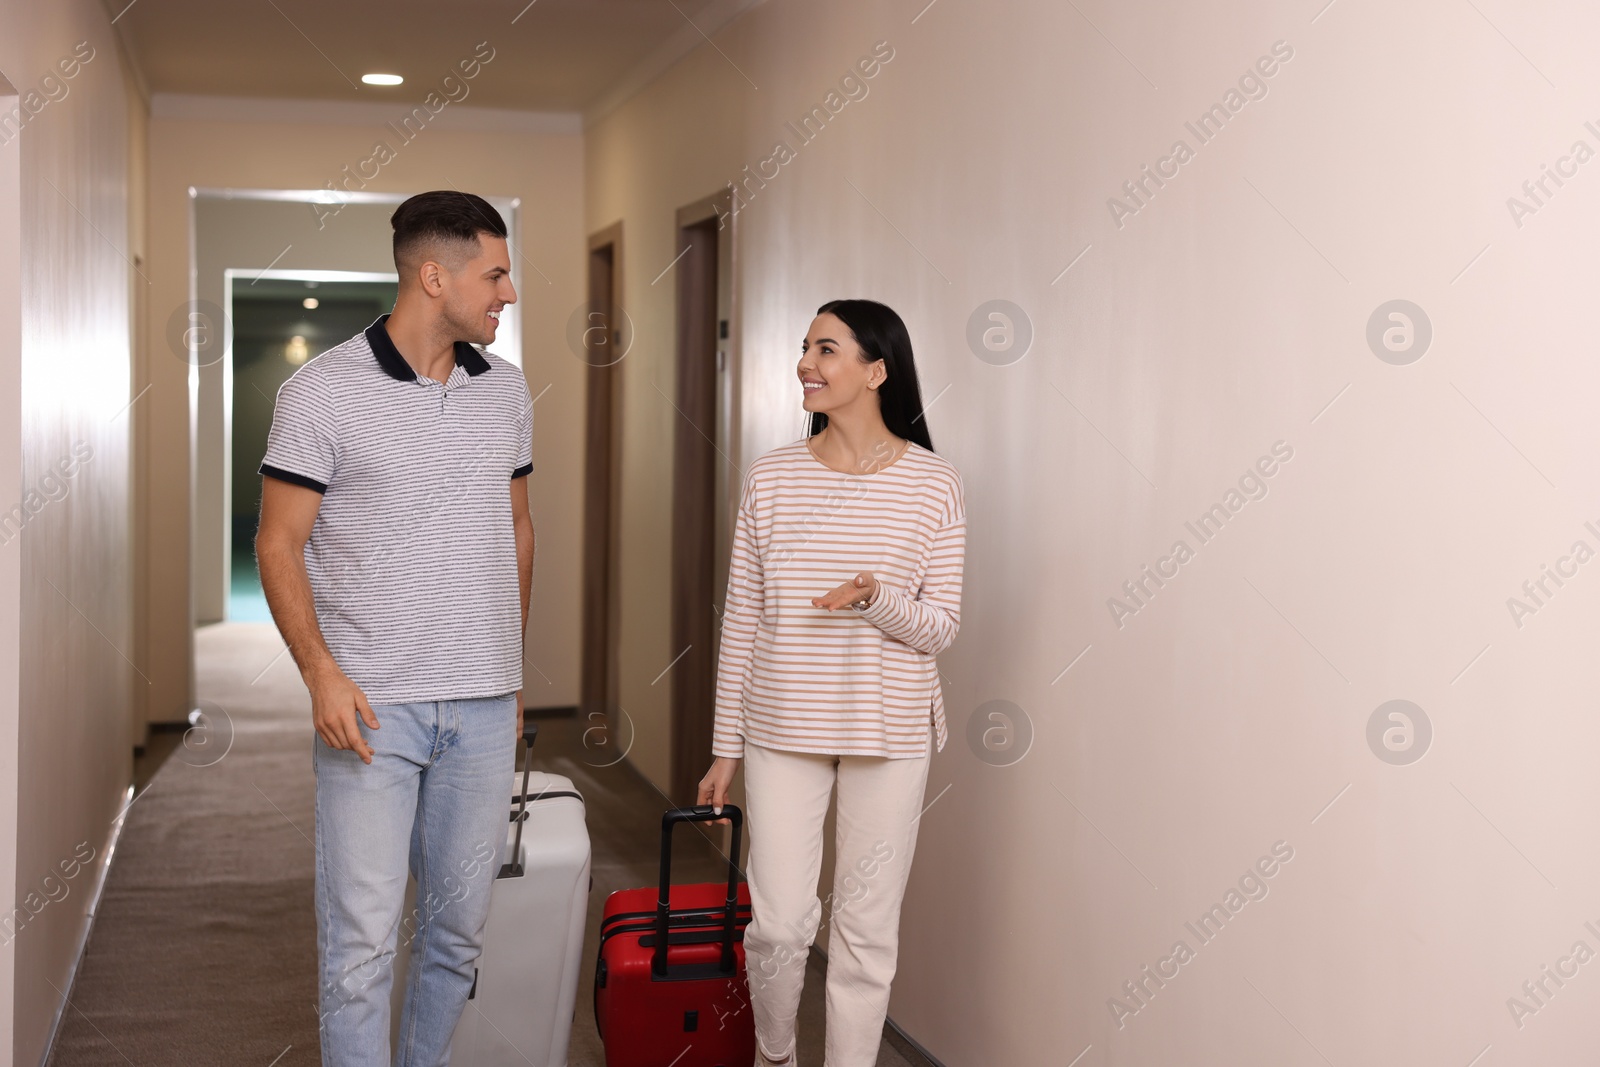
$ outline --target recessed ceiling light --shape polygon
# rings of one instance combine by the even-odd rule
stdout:
[[[314,297],[307,297],[302,301],[303,307],[308,310],[316,309],[319,305],[319,300]]]
[[[403,83],[403,79],[400,75],[379,73],[370,73],[362,76],[362,82],[369,85],[382,86],[395,86]]]

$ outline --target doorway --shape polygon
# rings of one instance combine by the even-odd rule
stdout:
[[[622,302],[622,227],[619,223],[590,236],[587,266],[587,302],[570,338],[587,364],[581,630],[580,715],[584,721],[612,736],[627,732],[617,718],[619,713],[620,585],[617,572],[620,558],[620,526],[622,362],[631,341]]]
[[[224,272],[229,334],[225,351],[225,497],[229,504],[228,582],[225,617],[228,621],[271,622],[253,551],[260,510],[261,480],[257,473],[265,451],[279,386],[309,359],[357,335],[394,306],[398,278],[393,274],[323,271],[228,272]]]
[[[733,522],[743,478],[730,457],[737,452],[737,361],[734,354],[734,232],[729,191],[681,208],[677,213],[676,299],[677,303],[676,404],[683,417],[676,422],[673,463],[671,652],[678,658],[671,670],[671,780],[674,803],[690,805],[697,800],[697,786],[711,758],[718,621],[724,606]]]

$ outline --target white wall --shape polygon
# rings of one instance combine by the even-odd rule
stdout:
[[[148,623],[156,682],[151,719],[180,719],[191,704],[190,509],[188,363],[168,343],[169,318],[187,311],[190,259],[190,189],[320,189],[372,157],[375,140],[386,137],[398,151],[359,192],[408,193],[455,186],[487,195],[522,198],[517,253],[521,276],[523,364],[536,405],[532,505],[538,543],[525,668],[525,697],[530,707],[575,705],[578,693],[578,568],[581,507],[582,364],[565,346],[566,319],[582,301],[581,144],[576,118],[462,108],[446,112],[405,145],[384,124],[407,113],[407,106],[366,106],[156,97],[151,124],[150,189],[152,307],[147,334],[154,386],[149,397],[152,469],[171,472],[151,487],[148,533],[152,590]],[[276,267],[350,266],[353,253],[339,234],[367,208],[351,203],[324,218],[322,244],[291,248]],[[373,263],[391,263],[385,235],[369,253]],[[221,394],[201,390],[197,375],[196,400],[217,403]],[[283,246],[281,242],[255,266],[266,267]],[[295,670],[288,656],[271,669]]]
[[[814,307],[837,295],[885,299],[911,324],[936,447],[965,474],[970,536],[962,637],[941,660],[953,737],[934,765],[915,865],[892,1015],[948,1065],[1067,1062],[1092,1044],[1083,1064],[1447,1062],[1574,1062],[1591,1047],[1586,969],[1519,1028],[1506,1002],[1581,939],[1598,951],[1600,861],[1579,845],[1597,832],[1593,699],[1600,595],[1586,566],[1518,628],[1506,602],[1579,539],[1599,550],[1593,406],[1600,375],[1587,355],[1600,180],[1584,165],[1518,227],[1505,201],[1580,140],[1599,150],[1593,9],[1502,5],[978,5],[771,1],[743,17],[590,131],[588,229],[622,219],[628,239],[627,304],[639,331],[626,391],[623,699],[646,740],[666,736],[666,703],[647,683],[669,658],[668,493],[672,390],[672,295],[649,280],[672,257],[671,212],[768,157],[780,138],[798,150],[741,214],[744,462],[798,434],[794,358]],[[979,360],[965,338],[973,311],[994,298],[1019,304],[1035,331],[1027,356],[1006,367]],[[1384,763],[1368,745],[1367,721],[1392,698],[1416,701],[1433,723],[1432,747],[1413,765]],[[1409,366],[1380,361],[1365,338],[1369,316],[1392,299],[1415,301],[1433,323],[1432,347]],[[1005,768],[981,761],[965,737],[970,716],[996,698],[1019,705],[1035,736],[1024,759]],[[787,130],[881,39],[895,56],[811,145]],[[1294,854],[1209,945],[1185,930],[1280,840]],[[1208,545],[1185,529],[1280,440],[1294,453]],[[1185,129],[1281,40],[1294,51],[1209,144]],[[1182,538],[1195,556],[1120,628],[1106,603]],[[1140,211],[1116,223],[1107,201],[1183,138],[1195,153]],[[1196,956],[1119,1027],[1109,1002],[1183,939]]]
[[[140,137],[137,103],[125,81],[107,13],[95,2],[77,1],[50,5],[0,3],[0,68],[36,113],[1,151],[21,181],[20,256],[20,351],[12,339],[1,352],[5,395],[16,398],[0,416],[6,439],[0,455],[20,456],[20,480],[10,480],[0,510],[20,500],[33,512],[19,536],[0,546],[5,579],[6,652],[0,653],[0,683],[19,712],[5,747],[13,771],[1,776],[6,837],[15,832],[15,866],[0,885],[0,913],[25,920],[0,953],[0,1030],[11,1038],[0,1046],[0,1063],[38,1063],[86,933],[87,908],[103,864],[110,826],[131,776],[133,692],[143,682],[133,660],[130,499],[130,393],[133,259],[140,253],[129,205],[130,140]]]

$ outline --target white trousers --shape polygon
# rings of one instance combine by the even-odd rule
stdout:
[[[912,859],[930,759],[819,755],[784,751],[746,743],[744,771],[750,851],[746,873],[752,901],[752,920],[745,933],[746,964],[758,1043],[769,1058],[781,1059],[795,1051],[797,1015],[809,950],[823,922],[831,922],[826,983],[826,1067],[875,1067],[897,962],[900,911]],[[838,793],[835,875],[827,903],[817,897],[825,817],[835,786]]]

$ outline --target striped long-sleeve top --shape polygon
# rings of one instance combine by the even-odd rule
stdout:
[[[930,717],[940,752],[948,735],[935,656],[952,643],[958,631],[965,541],[964,497],[960,475],[947,460],[913,442],[897,458],[869,474],[845,474],[824,465],[803,439],[772,450],[750,465],[743,487],[732,549],[717,675],[713,753],[742,758],[745,742],[788,751],[909,758],[926,754]],[[825,610],[810,603],[863,571],[873,572],[880,587],[869,608]]]

